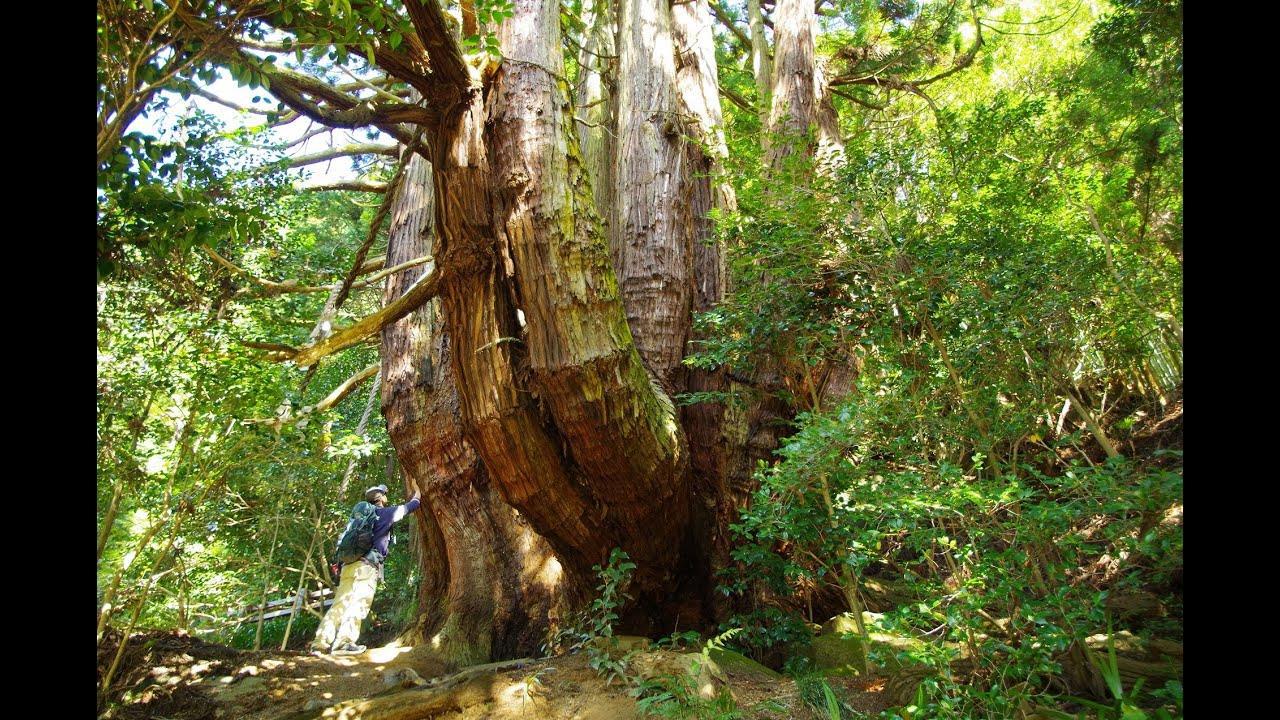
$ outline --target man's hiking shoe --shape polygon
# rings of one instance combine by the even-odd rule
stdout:
[[[336,656],[339,655],[355,655],[363,653],[366,651],[366,646],[348,643],[333,650],[332,654]]]
[[[309,645],[309,650],[312,655],[322,656],[329,653],[329,647],[324,645],[316,644]]]

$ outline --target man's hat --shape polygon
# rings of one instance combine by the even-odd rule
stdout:
[[[388,491],[388,487],[384,484],[376,485],[369,488],[365,491],[365,496],[367,500],[372,500],[376,494],[380,493],[385,495]]]

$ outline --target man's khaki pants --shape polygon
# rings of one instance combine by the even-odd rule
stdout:
[[[347,644],[357,644],[362,622],[369,612],[376,591],[378,571],[363,560],[343,566],[339,586],[335,595],[335,600],[321,622],[312,646],[326,650],[340,648]]]

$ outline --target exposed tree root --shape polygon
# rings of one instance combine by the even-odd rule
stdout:
[[[446,712],[457,712],[481,703],[500,701],[494,694],[497,674],[508,670],[525,667],[535,662],[530,657],[470,667],[451,675],[440,677],[408,689],[398,685],[371,697],[342,702],[326,708],[292,714],[283,720],[310,720],[317,719],[356,720],[424,720]]]

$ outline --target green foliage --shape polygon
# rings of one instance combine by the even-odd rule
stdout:
[[[935,3],[906,0],[886,2],[855,1],[834,3],[837,16],[827,15],[824,19],[825,31],[818,40],[818,53],[833,56],[841,75],[856,77],[876,75],[908,78],[923,76],[932,69],[949,64],[960,53],[962,42],[958,32],[961,23],[970,20],[968,3]],[[977,3],[976,7],[980,8],[991,3]]]
[[[124,135],[115,154],[98,173],[97,271],[100,280],[123,268],[136,276],[147,262],[182,254],[201,245],[223,248],[260,243],[283,226],[281,199],[288,186],[281,165],[263,165],[264,154],[250,150],[246,133],[222,134],[212,116],[197,111],[176,121],[160,138],[133,131]]]
[[[601,582],[597,589],[600,595],[593,600],[587,611],[589,623],[588,630],[591,638],[586,647],[589,666],[611,683],[626,678],[629,653],[619,656],[617,642],[613,635],[613,625],[618,620],[617,610],[632,597],[625,592],[636,566],[620,548],[613,548],[603,569],[600,565],[593,566]]]
[[[793,678],[802,701],[821,717],[831,720],[840,720],[847,717],[856,717],[853,710],[839,699],[821,671],[804,670],[793,674]]]
[[[618,619],[618,610],[632,597],[626,592],[636,565],[621,548],[613,548],[604,565],[594,565],[593,570],[601,583],[596,588],[598,596],[566,626],[555,630],[543,647],[544,651],[552,653],[587,651],[589,666],[610,683],[627,678],[629,653],[621,653],[613,633],[614,625]]]
[[[463,38],[463,47],[466,52],[474,53],[482,51],[494,58],[501,57],[497,36],[488,31],[489,28],[495,28],[506,19],[514,16],[514,6],[511,0],[478,0],[473,7],[479,33],[470,35]]]
[[[808,640],[813,634],[802,617],[775,607],[768,606],[733,615],[725,624],[743,628],[735,643],[742,650],[759,656],[761,651],[776,647],[784,647],[794,642]],[[720,589],[724,594],[745,593],[753,581],[762,581],[788,592],[793,588],[787,583],[778,580],[788,571],[784,567],[788,561],[781,555],[762,545],[743,543],[733,554],[735,561],[750,570],[744,575],[740,568],[722,570],[722,575],[735,577],[733,581],[722,582]]]
[[[212,635],[209,640],[223,643],[239,649],[253,649],[256,637],[256,623],[251,617],[249,621]],[[289,632],[289,649],[303,649],[314,635],[319,625],[319,619],[308,613],[302,613],[295,618]],[[287,616],[268,619],[264,621],[261,637],[261,646],[265,648],[279,648],[289,624]]]
[[[1005,77],[956,77],[941,85],[960,99],[892,127],[849,137],[839,169],[825,171],[799,157],[762,178],[757,157],[735,152],[729,164],[740,207],[717,223],[722,241],[733,249],[734,295],[699,320],[706,339],[689,365],[773,373],[772,391],[797,412],[773,464],[757,469],[758,490],[733,529],[739,539],[723,590],[795,598],[805,587],[864,591],[868,581],[913,599],[885,613],[878,623],[889,633],[931,640],[889,657],[873,646],[871,663],[929,667],[911,717],[1010,717],[1025,700],[1051,704],[1064,653],[1071,644],[1100,630],[1108,593],[1152,588],[1175,607],[1180,593],[1182,525],[1161,520],[1181,510],[1181,452],[1137,446],[1138,430],[1160,414],[1181,383],[1181,4],[1125,3],[1104,21],[1065,30],[1081,47],[1027,56],[1025,49],[1051,40],[997,38],[992,53]],[[747,628],[737,641],[753,653],[807,639],[809,632],[797,614],[759,604],[727,621]],[[824,378],[843,365],[857,370],[850,392],[842,398],[825,393]],[[1099,460],[1102,437],[1128,454]],[[964,654],[978,667],[962,676],[952,668]],[[1167,630],[1179,621],[1151,619],[1144,628]]]
[[[631,694],[637,698],[636,707],[644,716],[667,718],[675,720],[735,720],[744,716],[726,689],[721,689],[711,698],[702,697],[693,678],[698,674],[701,662],[695,659],[690,674],[666,675],[644,680],[632,688]]]
[[[1163,688],[1150,692],[1151,696],[1165,703],[1165,711],[1174,717],[1182,717],[1183,713],[1183,690],[1182,683],[1176,680],[1168,680]],[[1172,711],[1168,710],[1172,707]]]
[[[98,518],[102,548],[98,570],[98,601],[112,597],[107,619],[113,625],[127,625],[137,611],[137,628],[178,627],[252,645],[257,623],[229,624],[229,612],[294,594],[301,569],[307,571],[306,590],[327,585],[327,553],[369,473],[381,481],[388,447],[380,413],[373,412],[364,433],[355,433],[368,390],[328,414],[299,416],[295,409],[313,404],[377,357],[373,348],[360,348],[324,363],[303,390],[296,369],[267,361],[240,341],[266,339],[303,344],[324,296],[296,294],[257,299],[237,293],[226,269],[205,255],[161,250],[165,263],[149,262],[150,251],[126,244],[119,249],[125,261],[98,285]],[[267,223],[221,251],[240,267],[259,277],[301,276],[302,282],[323,281],[346,270],[368,216],[366,210],[345,199],[313,195],[278,199],[270,210],[287,230]],[[390,576],[412,582],[413,555],[403,551],[390,557]],[[342,312],[364,314],[381,302],[375,293],[356,292]],[[264,624],[263,645],[281,641],[285,620]],[[357,467],[346,498],[336,492],[349,461]],[[291,642],[308,632],[306,616],[298,616],[290,633]]]
[[[656,648],[677,651],[686,649],[698,643],[701,639],[701,634],[693,630],[673,633],[658,640],[654,644]]]
[[[1028,463],[1017,473],[987,478],[964,474],[953,466],[929,466],[924,458],[832,463],[798,452],[808,443],[821,442],[822,425],[809,423],[783,449],[786,459],[761,478],[761,488],[738,527],[743,543],[734,554],[753,577],[782,593],[799,581],[830,582],[831,565],[846,564],[862,574],[902,584],[921,600],[886,612],[879,624],[887,631],[909,637],[933,637],[945,641],[886,657],[884,650],[873,649],[869,658],[877,666],[923,664],[939,674],[924,684],[938,717],[997,714],[1012,701],[1002,686],[992,689],[966,684],[951,675],[950,666],[966,645],[1009,685],[1024,681],[1043,689],[1047,680],[1060,672],[1059,658],[1071,644],[1102,624],[1105,595],[1092,585],[1106,580],[1112,589],[1167,584],[1181,566],[1181,527],[1165,527],[1150,521],[1181,500],[1181,471],[1140,468],[1122,458],[1099,466],[1075,465],[1059,476],[1044,475]],[[812,474],[827,471],[838,498],[839,521],[832,528],[813,495]],[[757,647],[772,646],[777,628],[765,624],[740,639]],[[1131,558],[1118,576],[1106,578],[1106,570],[1093,570],[1116,556]],[[991,626],[990,617],[1008,618],[1007,633]],[[759,616],[733,622],[762,622]]]
[[[599,595],[590,605],[589,616],[591,621],[590,630],[596,637],[612,637],[612,625],[618,618],[617,611],[626,601],[632,599],[626,591],[636,566],[627,553],[619,548],[613,548],[604,566],[596,565],[592,567],[601,581],[597,588]]]
[[[672,718],[680,720],[732,720],[743,717],[728,689],[720,687],[711,698],[703,697],[696,680],[702,673],[702,669],[712,662],[710,655],[711,651],[724,648],[727,641],[740,633],[740,628],[732,628],[704,642],[699,656],[693,659],[687,673],[662,675],[657,677],[634,681],[630,693],[637,698],[636,707],[646,716]],[[684,633],[680,637],[686,640],[696,639],[696,633]],[[676,636],[664,639],[674,643]],[[657,645],[661,648],[664,644],[661,639]]]
[[[1075,702],[1096,711],[1100,720],[1170,720],[1175,716],[1164,708],[1157,708],[1149,713],[1138,707],[1134,700],[1141,688],[1144,679],[1139,679],[1127,692],[1123,687],[1116,655],[1114,637],[1108,623],[1107,644],[1107,652],[1105,657],[1101,657],[1094,651],[1086,647],[1086,653],[1092,666],[1099,671],[1113,700],[1111,704],[1103,704],[1082,698],[1070,698]],[[1181,684],[1172,680],[1172,687],[1167,689],[1176,703],[1177,717],[1181,717]],[[1053,718],[1073,719],[1078,717],[1059,712],[1051,712]]]

